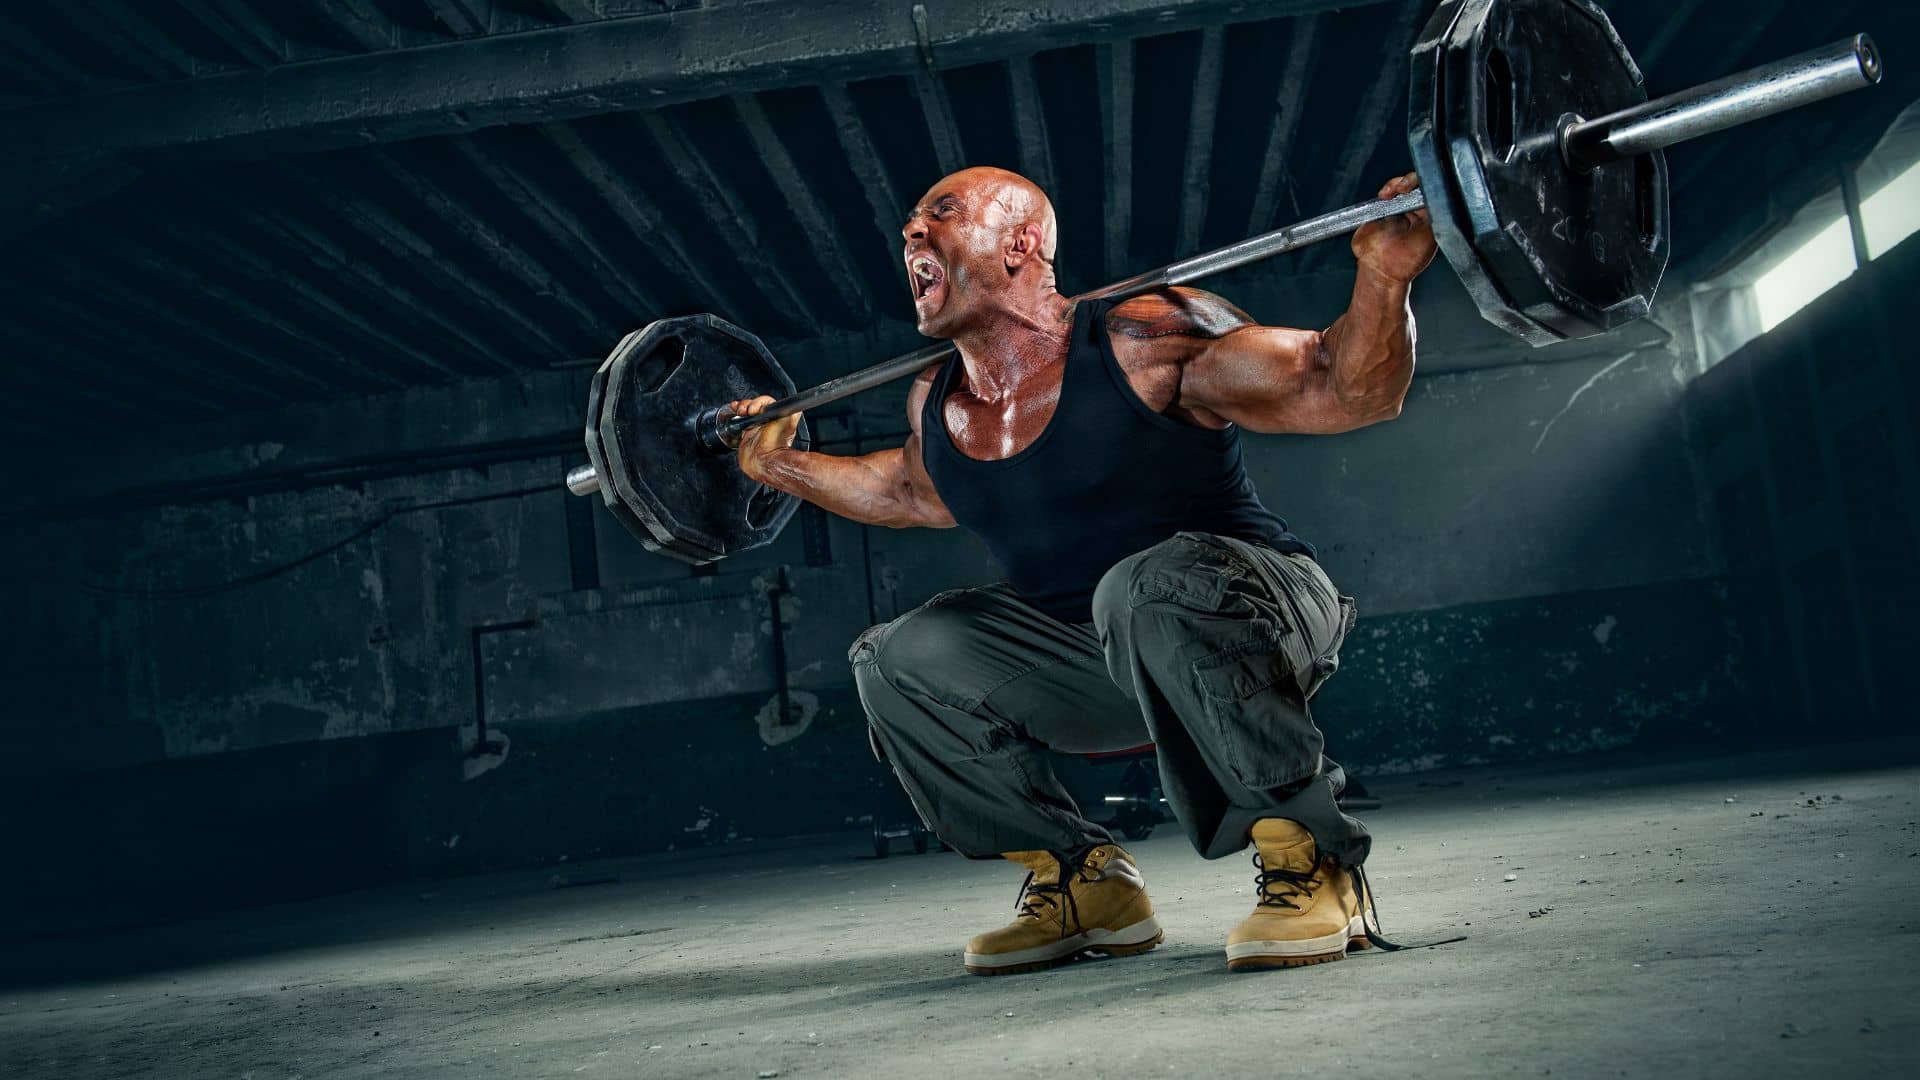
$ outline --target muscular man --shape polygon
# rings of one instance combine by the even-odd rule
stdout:
[[[754,428],[738,450],[748,476],[864,524],[972,529],[1005,569],[1007,582],[949,592],[860,636],[849,654],[874,741],[927,823],[946,842],[969,857],[1002,856],[1028,869],[1014,922],[966,945],[966,970],[987,975],[1053,966],[1084,952],[1141,953],[1163,938],[1134,860],[1078,808],[1051,771],[1045,751],[1093,752],[1155,742],[1165,796],[1198,850],[1209,859],[1256,847],[1255,910],[1227,938],[1228,967],[1241,970],[1334,961],[1365,940],[1367,830],[1334,803],[1345,776],[1324,756],[1307,701],[1331,672],[1355,611],[1315,562],[1313,550],[1261,504],[1243,467],[1239,431],[1335,434],[1396,417],[1412,379],[1415,333],[1408,288],[1436,251],[1425,211],[1369,224],[1351,238],[1359,269],[1348,310],[1323,332],[1262,326],[1221,298],[1192,288],[1171,288],[1118,303],[1069,299],[1055,289],[1056,221],[1048,197],[1023,176],[977,167],[941,179],[913,209],[903,229],[905,265],[921,333],[956,343],[958,355],[911,384],[905,446],[851,458],[793,449],[797,415]],[[1410,174],[1381,188],[1383,199],[1415,188]],[[758,413],[772,398],[733,402],[735,412]]]

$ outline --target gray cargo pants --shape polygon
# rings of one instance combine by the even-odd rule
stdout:
[[[1198,851],[1214,859],[1245,849],[1253,821],[1270,816],[1293,819],[1312,831],[1320,850],[1351,866],[1363,863],[1371,841],[1365,827],[1334,804],[1345,775],[1322,755],[1323,738],[1311,719],[1307,700],[1337,666],[1337,650],[1354,622],[1354,608],[1312,559],[1221,536],[1186,531],[1121,561],[1104,575],[1093,598],[1091,623],[1065,623],[1039,612],[1004,584],[950,591],[859,636],[849,654],[876,751],[892,766],[923,819],[947,843],[970,857],[1037,849],[1073,854],[1113,838],[1082,813],[1056,778],[1045,751],[1100,752],[1156,743],[1163,793]]]

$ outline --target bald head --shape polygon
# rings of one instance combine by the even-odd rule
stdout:
[[[1057,227],[1054,209],[1049,198],[1034,182],[1017,173],[989,165],[963,169],[945,178],[935,188],[967,189],[975,192],[983,214],[983,224],[989,228],[1009,230],[1030,224],[1038,229],[1042,239],[1037,255],[1050,267],[1054,261],[1057,242]]]
[[[994,310],[1013,311],[1035,308],[1057,295],[1053,268],[1057,242],[1055,210],[1046,194],[1028,178],[1004,169],[983,166],[965,169],[942,178],[918,201],[903,230],[920,328],[931,336],[958,332]]]

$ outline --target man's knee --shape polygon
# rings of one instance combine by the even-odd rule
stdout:
[[[1123,618],[1134,605],[1136,571],[1139,565],[1148,558],[1153,548],[1122,559],[1106,571],[1096,585],[1091,604],[1096,631],[1104,634],[1104,628]]]
[[[1105,638],[1105,629],[1139,609],[1158,611],[1192,608],[1211,611],[1217,608],[1226,583],[1223,572],[1229,569],[1226,553],[1191,534],[1182,533],[1118,561],[1098,582],[1092,604],[1095,624]]]

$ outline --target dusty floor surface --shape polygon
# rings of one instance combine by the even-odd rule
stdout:
[[[1639,1076],[1920,1076],[1920,766],[1912,743],[1650,765],[1594,761],[1380,780],[1373,873],[1388,933],[1410,940],[1468,932],[1466,943],[1289,971],[1229,976],[1221,953],[1226,930],[1249,909],[1252,870],[1245,860],[1200,861],[1171,825],[1135,846],[1169,936],[1156,952],[1022,976],[979,978],[962,973],[957,951],[969,934],[1005,921],[1019,878],[1011,867],[940,854],[872,859],[858,835],[784,845],[754,844],[562,869],[588,886],[554,888],[549,871],[416,884],[82,940],[5,947],[0,970],[0,1073],[9,1076],[820,1076],[1056,1075]]]

